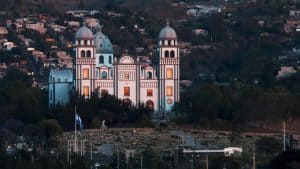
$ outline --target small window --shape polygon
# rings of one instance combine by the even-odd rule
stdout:
[[[171,86],[167,86],[167,96],[173,96],[173,87]]]
[[[84,68],[83,71],[83,77],[84,79],[88,79],[89,77],[89,69],[88,68]]]
[[[130,87],[124,87],[124,96],[130,96]]]
[[[171,40],[168,40],[168,45],[171,46]]]
[[[101,75],[102,80],[103,79],[107,79],[107,72],[105,71],[103,71]]]
[[[173,69],[171,68],[167,68],[166,75],[167,80],[168,79],[172,79],[173,77]]]
[[[150,72],[147,72],[147,78],[148,80],[152,79],[152,72],[148,71]]]
[[[109,64],[112,64],[112,56],[109,56]]]
[[[170,56],[172,58],[176,57],[175,56],[175,52],[173,51],[171,51]]]
[[[104,56],[102,55],[100,55],[99,60],[99,64],[104,64]]]
[[[84,40],[84,45],[88,45],[88,41],[86,40]]]
[[[165,51],[165,57],[168,58],[169,58],[169,51]]]
[[[85,51],[83,49],[81,52],[81,57],[85,57]]]
[[[129,75],[130,74],[126,73],[124,75],[124,80],[129,80]]]
[[[89,87],[87,86],[83,86],[83,94],[85,97],[89,97]]]
[[[88,50],[86,55],[87,57],[91,57],[91,52],[92,51]]]
[[[147,89],[147,96],[153,96],[153,90],[151,89]]]

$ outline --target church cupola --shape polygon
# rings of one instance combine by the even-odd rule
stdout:
[[[173,46],[177,45],[177,35],[174,29],[169,26],[169,22],[167,19],[167,23],[165,27],[160,31],[159,36],[159,45],[162,46]]]
[[[94,44],[93,39],[94,41],[94,36],[92,32],[89,28],[85,26],[85,24],[77,30],[75,35],[76,43],[77,46],[93,46]]]

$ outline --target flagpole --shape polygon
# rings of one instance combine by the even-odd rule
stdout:
[[[74,152],[77,153],[77,140],[76,125],[76,119],[77,109],[75,104],[75,109],[74,124],[74,136],[75,134],[74,139]]]

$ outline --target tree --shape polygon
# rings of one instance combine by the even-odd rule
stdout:
[[[282,146],[281,142],[273,137],[262,137],[262,138],[257,139],[255,144],[256,148],[257,151],[263,153],[268,157],[271,155],[275,155],[273,154],[280,152],[281,149],[282,151]]]
[[[290,150],[282,153],[276,157],[272,160],[270,165],[271,169],[299,169],[300,165],[300,150]]]
[[[55,136],[62,134],[63,131],[61,125],[59,125],[57,120],[53,119],[49,119],[41,121],[39,125],[40,135],[41,136],[44,138],[48,139]]]

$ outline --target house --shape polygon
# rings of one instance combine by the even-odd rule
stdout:
[[[4,42],[2,46],[3,46],[4,49],[9,50],[10,50],[15,47],[15,46],[14,42]]]
[[[99,20],[95,18],[86,18],[85,21],[86,25],[92,29],[95,29],[99,24]]]
[[[298,16],[296,17],[300,16],[300,11],[298,10],[292,10],[289,12],[290,16],[295,16],[293,17]]]
[[[73,67],[73,60],[71,56],[71,55],[68,54],[64,51],[58,51],[57,50],[56,55],[58,59],[58,67],[63,68],[72,69]]]
[[[286,67],[281,67],[280,71],[278,71],[276,78],[279,79],[283,78],[288,77],[296,73],[297,72],[293,67],[289,67],[285,66]]]
[[[69,21],[67,22],[69,26],[69,27],[73,28],[77,28],[80,27],[80,22],[78,21]]]
[[[208,33],[209,32],[203,29],[199,28],[197,29],[192,30],[192,32],[196,35],[208,36],[207,35]]]
[[[188,16],[199,17],[199,16],[210,15],[215,13],[219,13],[221,12],[221,8],[216,7],[212,6],[201,5],[197,5],[187,10],[187,12],[186,12]]]
[[[40,34],[44,34],[47,30],[45,27],[43,22],[28,22],[30,23],[26,23],[25,26],[26,29],[34,30],[40,33]]]
[[[0,38],[3,38],[7,36],[8,32],[8,30],[4,27],[0,27]]]

